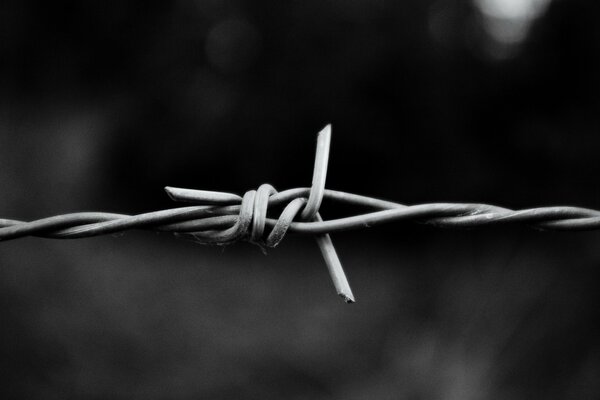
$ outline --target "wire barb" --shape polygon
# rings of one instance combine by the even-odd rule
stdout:
[[[277,192],[271,185],[265,184],[240,196],[235,194],[170,187],[164,187],[167,194],[175,201],[193,203],[194,205],[134,215],[97,212],[84,212],[59,215],[28,222],[0,218],[0,242],[30,236],[61,239],[73,239],[110,234],[135,229],[154,230],[191,238],[199,243],[223,245],[245,240],[265,248],[276,247],[288,232],[313,235],[318,244],[337,292],[348,303],[354,302],[353,295],[329,234],[338,231],[365,228],[391,222],[410,221],[448,228],[470,228],[515,223],[527,224],[542,230],[600,230],[600,211],[586,208],[563,206],[514,210],[486,204],[468,203],[435,203],[410,206],[351,193],[325,189],[325,185],[331,136],[331,125],[327,125],[318,136],[312,187],[298,188]],[[323,199],[369,209],[369,212],[332,220],[322,220],[319,211]],[[275,210],[281,210],[278,219],[272,217]]]

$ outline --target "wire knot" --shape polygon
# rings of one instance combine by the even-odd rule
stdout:
[[[205,211],[216,216],[203,219],[204,228],[186,235],[191,235],[198,243],[224,245],[241,240],[248,241],[261,247],[262,249],[276,247],[281,241],[299,213],[299,220],[306,222],[322,222],[319,211],[324,195],[331,137],[331,125],[327,125],[318,135],[312,184],[306,198],[306,190],[296,191],[293,196],[279,196],[274,187],[269,184],[263,184],[256,190],[247,191],[242,197],[233,194],[166,187],[167,192],[174,200],[210,204]],[[338,294],[348,303],[354,302],[354,297],[330,237],[326,232],[315,236]],[[287,201],[286,205],[276,221],[268,220],[269,206],[281,205]],[[267,236],[265,231],[268,221],[272,228]]]
[[[268,234],[265,231],[270,203],[273,195],[279,193],[269,184],[263,184],[256,190],[248,191],[241,197],[226,193],[202,191],[195,191],[195,201],[203,200],[209,203],[218,203],[236,201],[235,205],[227,207],[220,207],[210,206],[209,212],[217,216],[213,218],[222,218],[239,209],[237,216],[233,225],[224,229],[195,232],[191,234],[195,240],[203,244],[210,244],[225,245],[241,240],[247,241],[265,248],[274,248],[282,241],[290,226],[300,211],[306,211],[309,200],[303,196],[295,197],[286,205]],[[318,213],[318,207],[313,213]]]

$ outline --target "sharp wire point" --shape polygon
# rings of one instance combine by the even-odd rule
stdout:
[[[345,294],[337,294],[348,304],[350,304],[355,303],[355,299],[353,297],[344,295]]]
[[[324,195],[328,165],[330,145],[331,141],[331,124],[327,124],[319,133],[317,139],[317,146],[314,165],[313,177],[308,199],[300,217],[305,220],[321,222],[323,221],[318,212]],[[354,301],[353,295],[344,271],[332,241],[329,235],[325,233],[326,234],[316,235],[315,238],[320,249],[328,269],[331,278],[337,293],[345,299],[350,298]]]

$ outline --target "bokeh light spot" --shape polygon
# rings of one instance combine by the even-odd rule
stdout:
[[[473,0],[481,14],[484,29],[491,40],[489,47],[490,52],[494,56],[501,58],[511,54],[513,49],[526,38],[531,25],[547,8],[551,0]]]

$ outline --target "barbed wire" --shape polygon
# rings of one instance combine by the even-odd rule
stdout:
[[[325,189],[325,184],[332,126],[328,125],[319,133],[312,186],[308,188],[297,188],[278,192],[267,183],[240,196],[229,193],[166,187],[167,194],[176,201],[200,204],[134,215],[129,215],[101,212],[83,212],[59,215],[28,222],[0,218],[0,242],[30,236],[60,239],[75,239],[116,233],[134,229],[150,230],[173,233],[181,237],[186,237],[203,244],[226,245],[242,239],[263,247],[276,247],[288,232],[314,235],[324,257],[338,294],[347,302],[354,302],[354,297],[328,233],[370,227],[385,223],[412,221],[447,228],[471,228],[514,223],[527,224],[542,230],[600,230],[600,211],[581,207],[560,206],[513,210],[488,204],[468,203],[437,203],[408,205],[340,191]],[[323,220],[318,212],[323,199],[348,205],[366,208],[372,211],[338,219]],[[279,211],[279,218],[271,218],[275,211]]]

